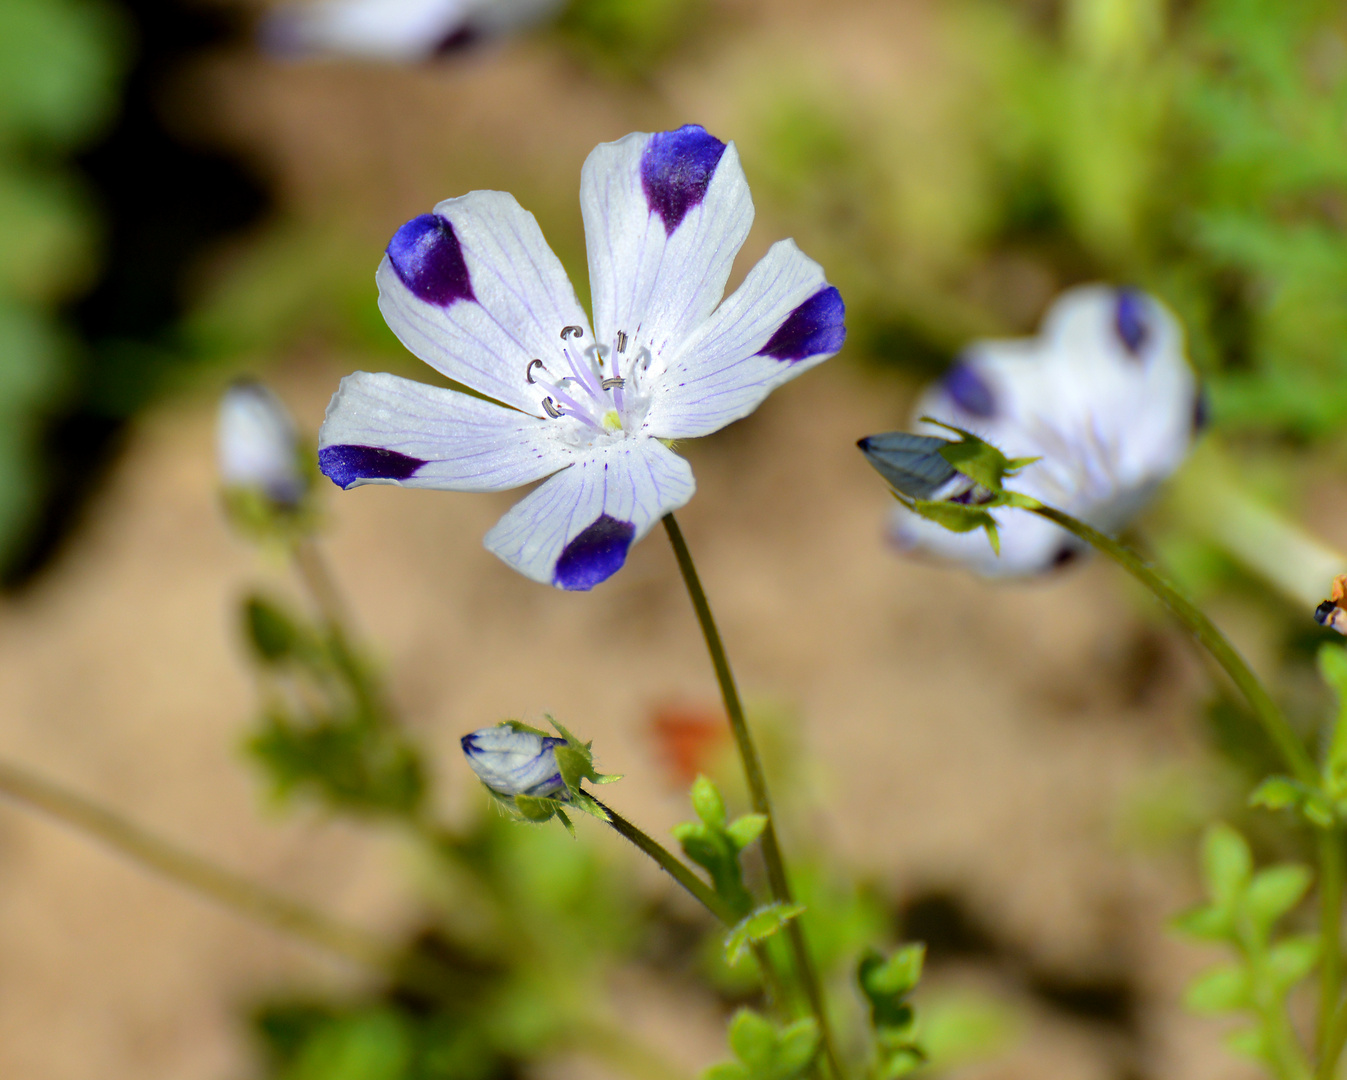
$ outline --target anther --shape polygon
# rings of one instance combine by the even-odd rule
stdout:
[[[577,325],[569,325],[562,328],[560,336],[564,341],[570,337],[580,338],[583,337],[583,328]]]
[[[526,381],[532,385],[535,381],[532,375],[532,371],[535,366],[541,368],[545,371],[546,369],[543,361],[539,359],[532,359],[526,369]]]
[[[624,353],[626,348],[628,338],[626,333],[620,330],[617,334],[617,352]]]
[[[545,397],[541,403],[544,410],[550,418],[559,418],[562,414],[557,408],[550,397]]]
[[[601,388],[605,390],[617,388],[621,388],[625,386],[625,378],[621,377],[613,377],[602,380]]]

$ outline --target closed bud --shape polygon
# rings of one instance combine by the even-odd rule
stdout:
[[[481,729],[463,737],[461,744],[469,765],[487,788],[498,795],[506,797],[523,796],[564,800],[569,797],[556,757],[556,748],[567,740],[547,736],[506,723]]]
[[[299,505],[308,489],[309,481],[301,467],[298,434],[291,416],[279,399],[259,382],[246,380],[235,383],[222,398],[217,419],[217,455],[222,482],[227,489],[256,492],[278,508],[293,509]]]

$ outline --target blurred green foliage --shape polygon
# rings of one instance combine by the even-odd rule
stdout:
[[[905,56],[916,73],[911,94],[861,95],[822,86],[827,70],[810,58],[775,63],[749,107],[747,160],[778,208],[847,294],[858,341],[880,357],[931,370],[973,336],[1027,331],[1056,290],[1079,280],[1098,278],[1146,286],[1174,306],[1189,328],[1195,357],[1209,378],[1217,419],[1227,427],[1315,438],[1334,435],[1347,417],[1347,162],[1347,16],[1340,5],[1319,0],[1204,0],[1182,5],[1155,0],[1064,0],[1050,19],[1030,7],[992,0],[961,0],[938,8],[943,72],[922,82],[930,63]]]
[[[126,32],[114,8],[97,0],[6,0],[0,7],[0,565],[10,556],[28,524],[43,482],[42,427],[70,386],[75,342],[59,320],[59,306],[91,277],[99,243],[98,217],[66,161],[113,115],[126,52]]]

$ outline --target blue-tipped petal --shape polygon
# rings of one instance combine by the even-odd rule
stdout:
[[[1115,309],[1115,328],[1118,336],[1128,353],[1134,356],[1139,356],[1150,335],[1146,314],[1146,300],[1144,294],[1132,289],[1122,289],[1118,291]]]
[[[943,378],[942,385],[953,401],[965,412],[983,419],[994,417],[996,410],[995,398],[991,389],[980,373],[970,364],[965,361],[956,361]]]
[[[434,213],[421,215],[405,223],[394,235],[387,248],[388,257],[400,280],[418,299],[446,308],[458,300],[476,300],[458,237],[451,223]]]
[[[616,519],[604,513],[565,546],[556,564],[553,581],[556,586],[569,591],[586,591],[606,580],[619,570],[624,564],[636,531],[633,523]]]
[[[651,212],[660,215],[667,234],[672,234],[692,208],[701,203],[727,145],[708,133],[699,125],[687,125],[677,130],[657,133],[651,137],[641,157],[640,170],[642,187]]]
[[[319,451],[319,469],[341,488],[346,489],[360,482],[401,481],[410,478],[427,462],[422,459],[377,446],[343,444],[324,447]]]
[[[817,355],[834,353],[841,348],[846,336],[844,321],[845,307],[839,292],[835,287],[828,286],[816,292],[791,312],[758,354],[780,360],[794,362]]]

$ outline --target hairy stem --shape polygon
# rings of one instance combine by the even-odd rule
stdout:
[[[1209,618],[1194,605],[1130,548],[1073,517],[1052,507],[1040,505],[1030,511],[1059,525],[1114,560],[1153,593],[1161,602],[1194,636],[1229,676],[1249,704],[1263,729],[1280,754],[1291,773],[1302,782],[1317,787],[1321,779],[1312,758],[1260,681],[1234,647]]]
[[[662,519],[704,636],[720,688],[730,727],[745,773],[754,810],[767,819],[761,838],[761,847],[773,899],[783,903],[794,903],[776,831],[771,801],[760,757],[745,718],[737,687],[716,625],[690,553],[675,517],[671,512]],[[787,922],[786,930],[795,966],[811,1010],[819,1026],[826,1058],[833,1075],[843,1076],[831,1030],[821,987],[799,918]]]
[[[721,898],[684,863],[666,848],[635,825],[595,798],[595,802],[608,816],[609,822],[616,831],[652,860],[716,918],[727,926],[733,926],[736,920],[733,913]]]

